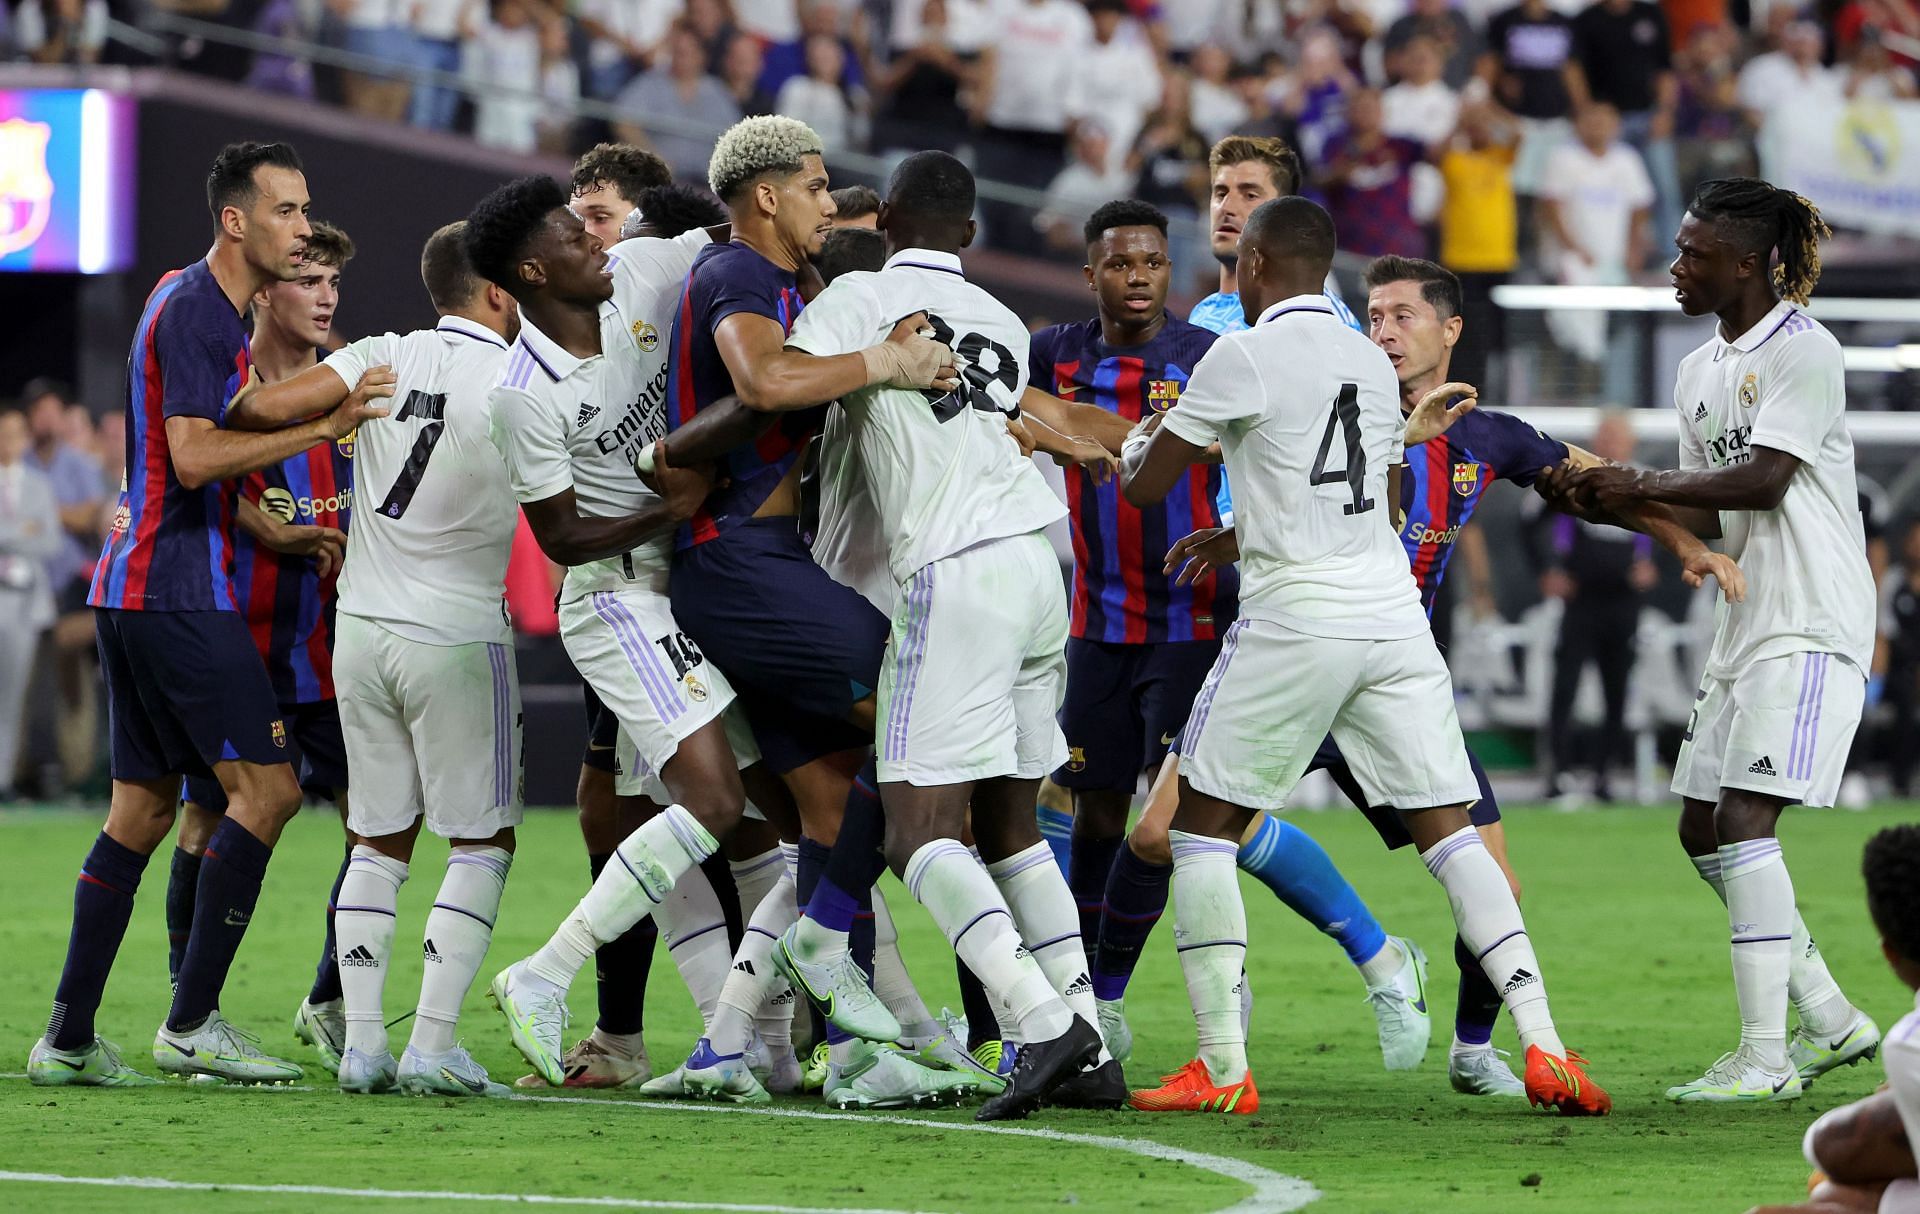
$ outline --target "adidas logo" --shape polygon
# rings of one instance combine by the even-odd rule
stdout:
[[[443,964],[443,959],[437,950],[433,941],[429,938],[424,943],[423,954],[425,961],[437,964]]]
[[[1770,756],[1762,756],[1747,768],[1749,773],[1773,777],[1777,774],[1771,762]]]
[[[1090,993],[1092,989],[1090,979],[1087,973],[1081,972],[1068,986],[1062,993],[1066,998]]]
[[[1515,971],[1502,989],[1502,995],[1510,995],[1528,984],[1536,984],[1540,981],[1537,976],[1523,968]]]
[[[1705,420],[1707,414],[1707,410],[1704,401],[1698,403],[1695,411],[1693,415],[1693,420],[1697,422]]]
[[[596,418],[601,412],[600,407],[587,403],[582,403],[577,417],[576,428],[584,428]]]
[[[770,998],[768,1006],[776,1008],[790,1006],[794,1004],[796,996],[792,986],[786,986]]]
[[[750,959],[743,958],[732,967],[735,972],[742,972],[750,976],[756,976],[756,971]]]
[[[343,956],[338,957],[338,964],[342,966],[369,967],[377,967],[381,962],[362,944],[354,948]]]

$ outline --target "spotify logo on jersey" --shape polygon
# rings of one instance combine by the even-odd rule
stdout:
[[[284,523],[289,523],[293,520],[296,508],[293,496],[286,488],[270,487],[263,492],[259,501],[260,508],[267,514]]]

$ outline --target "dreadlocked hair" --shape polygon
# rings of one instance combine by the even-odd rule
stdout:
[[[1819,243],[1833,234],[1810,199],[1757,178],[1731,178],[1706,181],[1698,187],[1688,210],[1699,219],[1716,223],[1725,239],[1736,240],[1749,250],[1768,257],[1777,248],[1780,258],[1772,269],[1772,281],[1783,298],[1805,306],[1822,272]]]

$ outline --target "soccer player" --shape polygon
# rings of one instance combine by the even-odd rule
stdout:
[[[1198,1028],[1200,1056],[1157,1089],[1134,1093],[1137,1109],[1247,1112],[1259,1106],[1247,1060],[1239,994],[1248,942],[1234,865],[1242,833],[1255,812],[1278,810],[1328,732],[1347,746],[1368,803],[1394,806],[1454,908],[1457,925],[1505,997],[1527,1051],[1526,1083],[1531,1100],[1570,1112],[1604,1114],[1611,1103],[1560,1042],[1549,1012],[1541,971],[1508,881],[1467,818],[1478,792],[1453,709],[1451,681],[1435,646],[1399,544],[1382,511],[1405,428],[1392,366],[1383,352],[1341,324],[1318,290],[1331,266],[1336,232],[1324,209],[1292,196],[1256,207],[1241,232],[1239,270],[1243,303],[1259,320],[1249,332],[1226,336],[1197,367],[1179,405],[1128,443],[1122,491],[1138,506],[1160,501],[1220,441],[1229,476],[1245,486],[1241,611],[1194,705],[1183,736],[1178,808],[1170,831],[1180,955]]]
[[[358,523],[340,579],[337,676],[349,765],[364,777],[347,819],[354,838],[349,870],[336,895],[345,1042],[337,1073],[342,1091],[470,1096],[506,1093],[454,1039],[460,1004],[484,960],[512,859],[521,806],[520,696],[501,584],[518,518],[504,463],[490,440],[488,398],[518,325],[512,297],[475,276],[463,248],[464,225],[455,223],[434,232],[423,249],[420,273],[440,319],[434,329],[361,338],[300,377],[248,394],[236,407],[296,416],[334,405],[369,372],[391,368],[399,408],[356,432],[359,481],[379,497]],[[450,842],[447,869],[425,924],[423,984],[410,1040],[397,1064],[388,1047],[382,997],[395,934],[396,903],[422,823]]]
[[[233,575],[238,602],[272,681],[303,791],[334,801],[345,819],[348,769],[331,674],[337,579],[352,500],[354,436],[310,449],[243,479],[235,517]],[[332,331],[344,267],[354,254],[353,241],[335,226],[314,220],[299,278],[267,284],[254,296],[249,361],[251,378],[270,383],[287,380],[314,366]],[[166,897],[170,975],[177,977],[192,922],[202,853],[227,804],[218,780],[189,776]],[[315,1046],[329,1072],[337,1066],[344,1031],[335,954],[334,908],[350,851],[349,843],[328,899],[323,947],[312,986],[293,1019],[296,1036]],[[249,376],[238,371],[228,381],[228,396],[239,393]],[[230,409],[222,424],[245,427],[248,421]]]
[[[622,143],[600,143],[581,155],[572,167],[570,205],[588,231],[608,250],[621,241],[621,227],[641,205],[642,196],[647,190],[672,184],[671,170],[661,158],[649,150]]]
[[[357,397],[330,414],[266,434],[221,429],[226,384],[248,356],[243,310],[261,286],[299,276],[308,234],[308,194],[298,155],[290,145],[241,143],[221,150],[205,186],[217,237],[206,258],[164,276],[146,302],[130,353],[126,431],[128,477],[90,589],[111,713],[113,791],[106,823],[80,870],[68,950],[47,1032],[32,1048],[27,1070],[33,1083],[115,1086],[151,1083],[95,1033],[95,1017],[147,861],[172,826],[183,774],[216,776],[228,798],[228,812],[212,834],[200,874],[196,911],[171,1009],[155,1038],[154,1057],[163,1070],[248,1082],[295,1080],[301,1068],[263,1053],[217,1012],[221,988],[252,914],[274,843],[301,800],[272,686],[238,609],[229,566],[236,479],[351,432],[362,417],[378,414]]]
[[[957,253],[973,239],[974,177],[956,158],[938,151],[909,156],[894,172],[878,221],[891,255],[880,274],[846,274],[802,313],[787,344],[827,360],[854,352],[916,310],[964,362],[960,386],[939,397],[878,388],[843,395],[849,435],[884,532],[896,603],[880,686],[879,786],[886,814],[885,858],[1021,1030],[1024,1042],[1004,1090],[981,1107],[982,1121],[1025,1116],[1045,1098],[1111,1107],[1125,1088],[1121,1068],[1101,1047],[1072,897],[1038,830],[1033,809],[1040,779],[1067,756],[1054,714],[1063,692],[1067,620],[1045,527],[1063,513],[1033,466],[1008,445],[1006,429],[1024,389],[1028,335],[1016,316],[965,278]],[[968,807],[986,871],[959,840]]]
[[[1728,906],[1740,1042],[1695,1080],[1668,1090],[1676,1102],[1740,1102],[1792,1100],[1819,1074],[1870,1056],[1880,1042],[1877,1026],[1836,986],[1800,915],[1775,829],[1785,806],[1832,806],[1862,709],[1875,627],[1875,591],[1865,554],[1839,342],[1803,310],[1820,273],[1819,242],[1830,233],[1813,204],[1793,192],[1750,177],[1702,183],[1674,240],[1679,252],[1669,268],[1682,312],[1718,318],[1717,332],[1680,364],[1673,393],[1680,424],[1680,467],[1669,471],[1600,466],[1568,474],[1565,487],[1574,504],[1607,510],[1664,502],[1701,537],[1721,538],[1752,581],[1753,594],[1723,610],[1674,771],[1673,791],[1682,798],[1679,839],[1700,874]],[[1788,1041],[1788,999],[1799,1012],[1800,1026]]]
[[[862,184],[856,184],[832,191],[836,211],[834,222],[835,228],[856,227],[872,230],[876,229],[880,198],[872,187]]]

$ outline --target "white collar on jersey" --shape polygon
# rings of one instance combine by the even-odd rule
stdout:
[[[1757,349],[1778,332],[1799,310],[1798,306],[1784,299],[1779,302],[1754,326],[1731,341],[1724,343],[1745,354]]]
[[[1303,294],[1279,301],[1269,306],[1259,315],[1256,325],[1267,323],[1285,314],[1292,312],[1316,312],[1330,316],[1334,315],[1325,294]]]
[[[890,269],[908,267],[952,274],[964,278],[964,271],[957,255],[927,249],[912,248],[901,250],[887,259],[882,269]]]
[[[452,332],[490,344],[503,349],[507,348],[507,343],[501,336],[475,321],[457,316],[447,315],[441,317],[435,327],[437,331]]]
[[[523,315],[517,344],[525,348],[548,378],[556,383],[570,375],[586,361],[574,356],[544,334]]]

